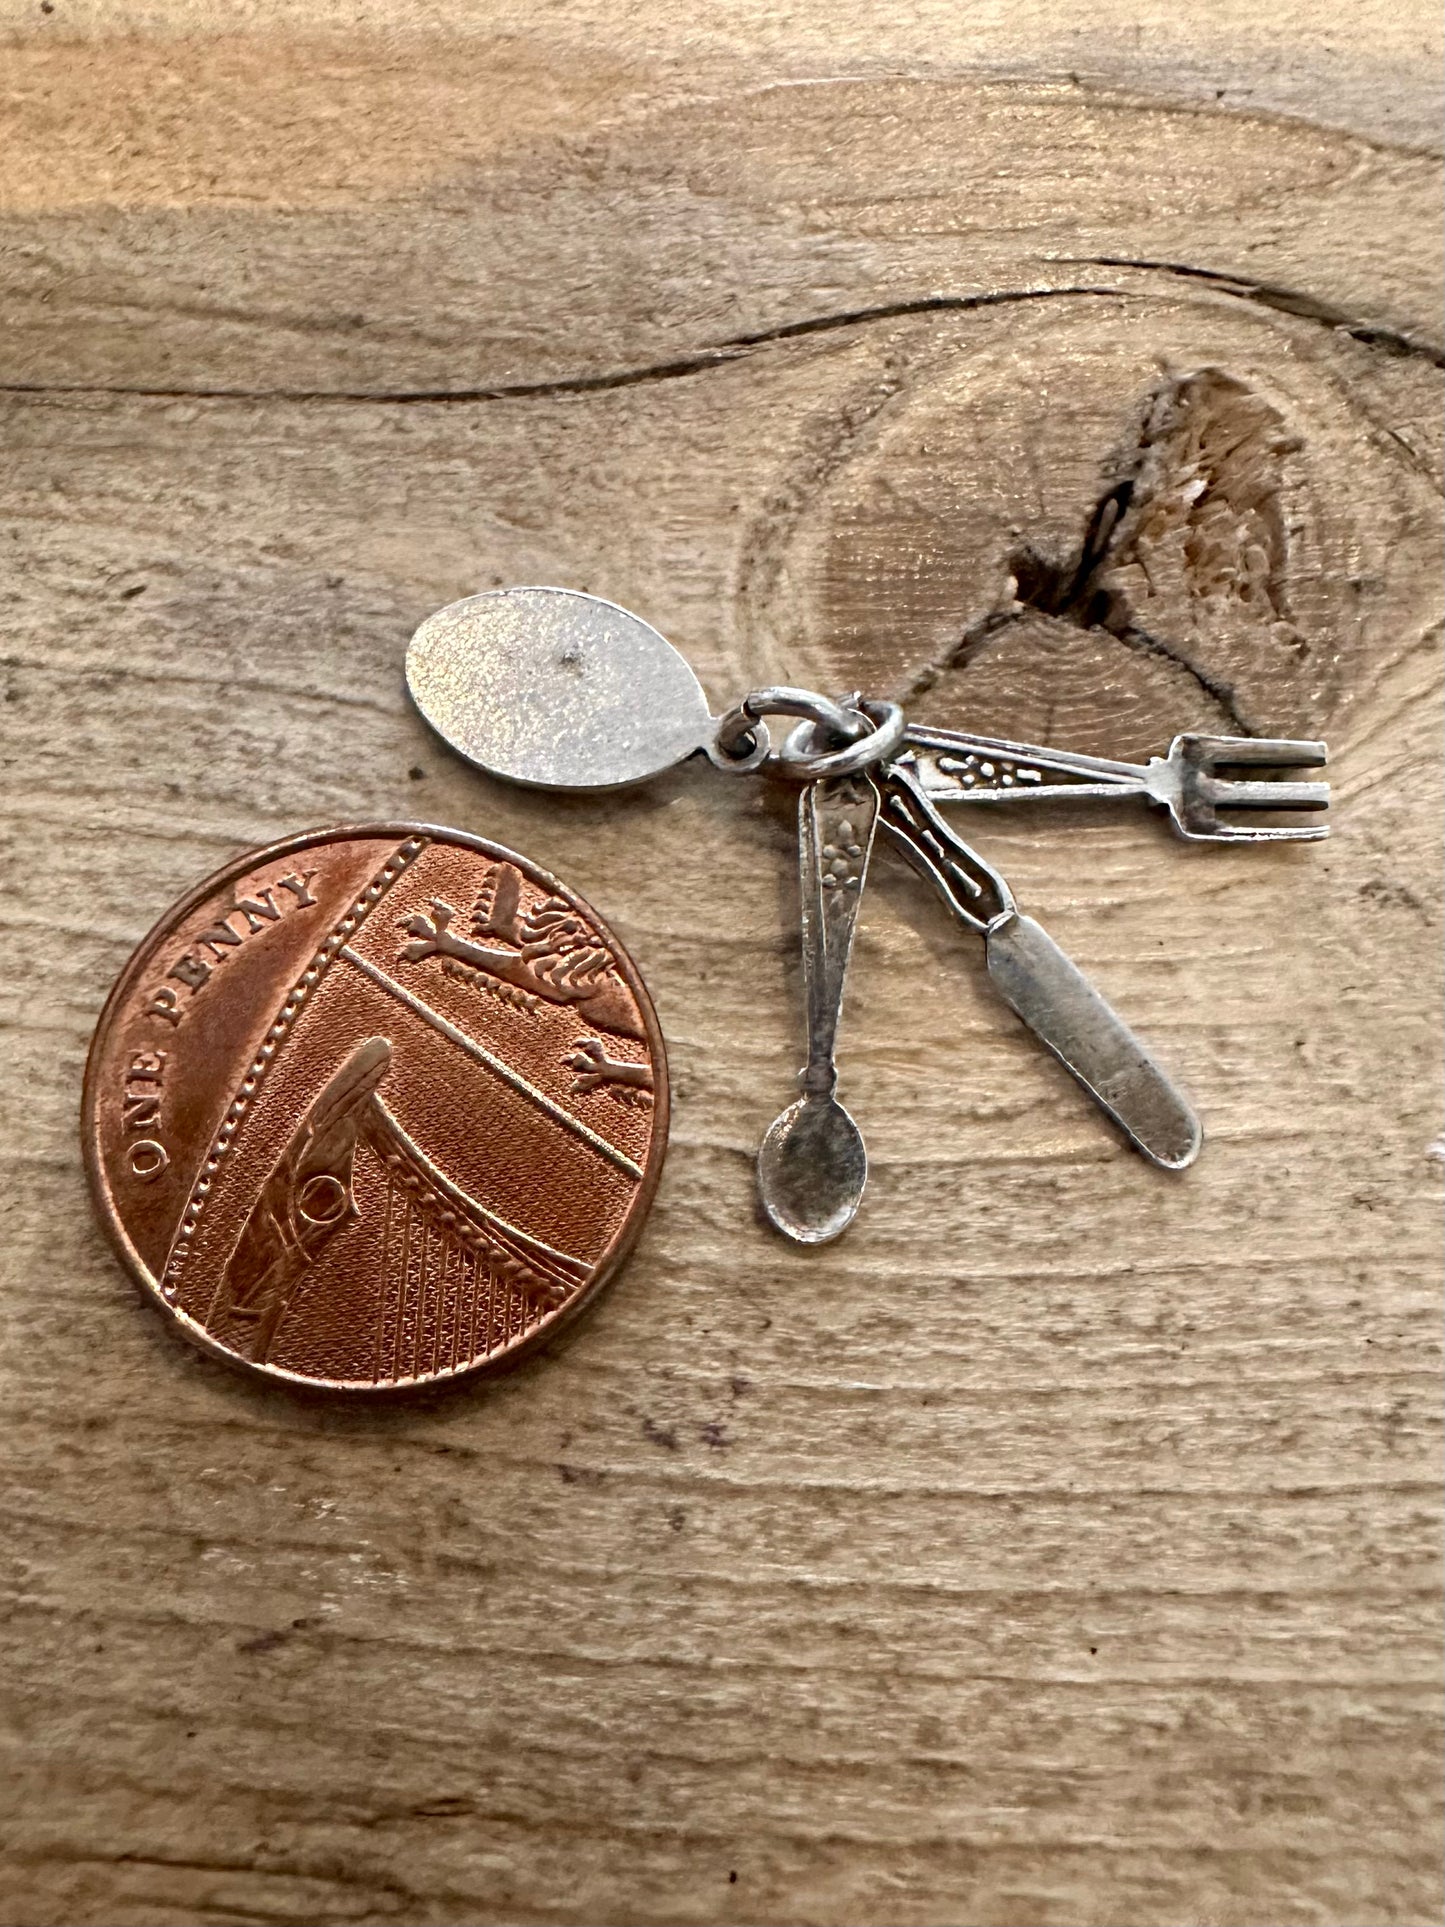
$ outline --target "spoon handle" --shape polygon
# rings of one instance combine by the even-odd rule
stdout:
[[[807,1061],[802,1080],[806,1096],[831,1096],[836,1083],[835,1046],[848,964],[880,807],[879,791],[866,772],[808,783],[799,797],[799,851],[802,942],[807,1019]]]

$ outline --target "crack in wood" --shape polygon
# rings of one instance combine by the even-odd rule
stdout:
[[[1118,297],[1120,290],[1105,287],[1075,286],[1054,288],[998,290],[972,295],[938,295],[909,299],[782,324],[771,329],[730,338],[719,344],[719,348],[750,347],[863,325],[878,321],[925,314],[967,312],[997,306],[1068,297]]]
[[[1106,630],[1126,647],[1170,662],[1185,672],[1221,709],[1236,735],[1251,736],[1261,733],[1239,710],[1234,687],[1206,670],[1181,648],[1153,635],[1136,625]]]
[[[493,384],[482,387],[356,390],[163,387],[138,384],[0,383],[0,395],[101,396],[159,400],[393,406],[481,403],[585,395],[686,378],[743,360],[757,347],[914,316],[971,312],[993,307],[1056,299],[1129,298],[1129,288],[1086,286],[991,290],[971,295],[929,295],[814,316],[735,336],[690,354],[628,368],[527,383]],[[1115,257],[1059,257],[1063,264],[1135,269],[1204,282],[1232,297],[1318,324],[1395,358],[1415,357],[1445,369],[1445,348],[1356,318],[1307,294],[1186,264]]]
[[[1445,347],[1400,331],[1354,317],[1334,305],[1302,292],[1189,264],[1124,257],[1058,257],[1062,264],[1134,269],[1206,283],[1233,297],[1294,317],[1314,322],[1395,358],[1421,358],[1435,367],[1445,369]]]
[[[0,383],[2,394],[100,395],[146,399],[391,405],[466,404],[584,395],[685,378],[746,359],[751,349],[782,341],[919,315],[958,312],[1058,298],[1098,297],[1117,298],[1121,291],[1107,288],[1073,287],[995,290],[972,295],[933,295],[811,317],[750,334],[742,334],[687,355],[635,367],[529,383],[498,384],[475,388],[372,390],[184,388],[113,384],[92,385]]]
[[[1272,410],[1242,384],[1216,370],[1205,369],[1165,383],[1150,395],[1132,449],[1092,506],[1077,550],[1053,559],[1026,540],[1009,556],[1010,590],[1008,600],[968,626],[954,642],[912,674],[898,698],[906,704],[934,686],[942,675],[963,670],[997,634],[1035,612],[1171,663],[1189,676],[1241,736],[1259,733],[1240,707],[1235,685],[1141,621],[1129,594],[1131,575],[1150,585],[1158,558],[1178,550],[1184,590],[1206,605],[1227,595],[1230,608],[1291,641],[1302,658],[1309,648],[1291,622],[1283,580],[1285,532],[1279,504],[1281,456],[1296,445]]]

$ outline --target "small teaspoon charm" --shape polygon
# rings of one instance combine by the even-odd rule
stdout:
[[[799,796],[799,874],[809,1061],[802,1073],[803,1095],[774,1121],[763,1140],[758,1159],[759,1194],[769,1221],[797,1243],[818,1244],[839,1236],[856,1214],[866,1182],[868,1157],[856,1121],[835,1096],[837,1077],[834,1052],[846,977],[879,810],[878,791],[869,776],[859,774],[807,784]]]

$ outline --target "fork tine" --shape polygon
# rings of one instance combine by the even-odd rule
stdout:
[[[1243,781],[1221,780],[1201,774],[1196,783],[1199,796],[1213,808],[1285,810],[1296,809],[1309,810],[1329,808],[1330,789],[1327,783],[1311,782]]]
[[[1267,826],[1247,827],[1216,822],[1214,827],[1208,830],[1186,830],[1184,834],[1188,840],[1216,842],[1243,841],[1258,843],[1269,841],[1322,841],[1330,835],[1329,827],[1324,825],[1303,827],[1283,826]]]
[[[1327,750],[1324,742],[1307,740],[1195,736],[1187,739],[1201,763],[1213,767],[1321,767],[1327,762]]]

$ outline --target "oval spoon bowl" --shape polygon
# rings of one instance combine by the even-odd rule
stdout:
[[[800,1098],[773,1121],[761,1145],[758,1158],[759,1191],[764,1211],[775,1228],[797,1243],[822,1244],[839,1236],[849,1226],[859,1207],[867,1179],[867,1153],[860,1130],[847,1110],[832,1096]]]

